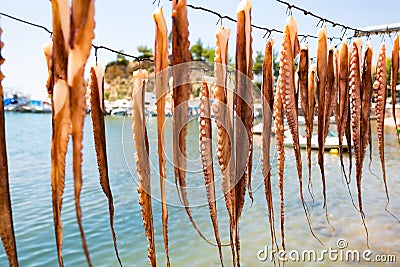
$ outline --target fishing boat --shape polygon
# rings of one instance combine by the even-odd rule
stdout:
[[[20,110],[19,111],[24,113],[50,113],[52,112],[50,100],[46,101],[48,100],[41,101],[43,100],[30,100],[28,104],[20,106]]]
[[[124,116],[128,114],[128,109],[126,108],[116,108],[112,110],[110,114],[114,116]]]

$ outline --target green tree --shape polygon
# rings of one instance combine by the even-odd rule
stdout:
[[[138,52],[142,54],[139,55],[140,58],[148,58],[153,56],[153,54],[152,49],[146,46],[147,45],[142,45],[137,47]]]
[[[233,57],[228,55],[228,65],[230,68],[234,68],[234,62]]]
[[[207,49],[203,49],[202,59],[208,62],[212,63],[214,62],[215,54],[215,49],[210,47],[205,48]]]
[[[262,75],[263,65],[264,58],[264,54],[260,51],[256,51],[256,56],[254,60],[253,66],[253,70],[254,74],[258,76]],[[279,55],[277,51],[275,49],[273,52],[273,74],[275,78],[275,80],[276,82],[279,75],[279,70],[280,66]]]
[[[256,51],[256,55],[253,66],[253,71],[255,75],[260,75],[262,74],[263,66],[264,55],[263,54],[261,51]]]
[[[191,54],[193,60],[203,60],[203,44],[200,38],[199,38],[195,44],[191,46],[190,50]]]
[[[116,57],[116,61],[108,63],[106,67],[112,66],[115,65],[119,65],[126,66],[129,62],[123,54],[124,52],[124,50],[120,50],[117,52],[119,52]]]
[[[169,50],[172,46],[172,31],[170,31],[168,35],[168,43],[169,45],[168,44]]]
[[[391,81],[391,71],[392,59],[390,58],[386,58],[386,65],[387,81],[387,85],[390,85]]]
[[[119,52],[116,57],[116,61],[119,62],[125,62],[127,61],[124,55],[120,53],[124,53],[124,50],[120,50],[117,52]]]
[[[273,50],[273,72],[274,70],[273,76],[274,74],[275,81],[277,81],[279,74],[280,63],[279,58],[279,53],[275,50]]]

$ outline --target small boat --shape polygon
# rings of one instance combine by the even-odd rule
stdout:
[[[116,116],[126,116],[128,112],[128,109],[124,108],[116,108],[111,111],[111,115]]]
[[[30,100],[27,104],[18,106],[20,107],[18,111],[22,113],[51,113],[52,111],[50,101],[34,100]]]
[[[329,130],[328,133],[325,143],[325,150],[338,149],[339,147],[339,139],[337,133],[333,131]],[[290,135],[289,131],[287,136],[285,132],[284,146],[291,147],[293,146],[293,140],[291,134]],[[319,148],[318,143],[318,135],[316,134],[312,136],[311,143],[311,148],[313,149],[317,149]],[[305,149],[307,144],[307,140],[306,136],[299,136],[299,142],[300,148]],[[345,137],[344,136],[342,144],[344,150],[347,150],[347,141]]]

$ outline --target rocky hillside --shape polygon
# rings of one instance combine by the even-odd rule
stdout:
[[[131,99],[132,93],[132,86],[133,84],[132,73],[136,70],[143,68],[147,70],[149,74],[149,79],[146,91],[155,92],[154,64],[152,62],[148,61],[141,62],[140,64],[136,61],[129,62],[131,61],[123,60],[125,61],[117,61],[111,62],[106,66],[105,77],[105,99],[113,101],[117,99]],[[195,82],[192,83],[192,97],[198,96],[201,84],[200,83],[202,78],[205,74],[212,75],[213,65],[203,61],[194,61],[192,64],[191,80]],[[210,70],[207,72],[204,70]]]

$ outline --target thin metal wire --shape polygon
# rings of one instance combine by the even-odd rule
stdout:
[[[0,12],[0,16],[4,16],[10,19],[18,21],[22,23],[24,23],[35,27],[40,28],[44,30],[50,34],[51,35],[52,33],[53,32],[44,26],[34,23],[21,19],[18,18],[7,14],[2,12]]]
[[[97,49],[101,49],[106,50],[113,53],[121,55],[127,57],[133,58],[134,60],[141,61],[147,61],[154,62],[154,59],[153,59],[149,57],[141,57],[135,56],[125,53],[121,51],[118,51],[114,49],[105,46],[99,45],[101,46],[97,46],[93,44],[93,48]]]
[[[95,47],[95,63],[97,67],[98,63],[98,54],[97,51],[98,53],[98,48]]]
[[[275,0],[278,2],[287,5],[287,10],[286,12],[288,15],[292,15],[292,8],[302,12],[306,16],[311,16],[319,19],[317,26],[322,26],[326,23],[332,24],[332,27],[340,26],[343,33],[341,37],[329,37],[331,41],[336,40],[342,41],[347,31],[350,30],[354,31],[354,36],[364,32],[352,27],[327,19],[315,14],[310,11],[287,2],[282,0]],[[147,61],[154,62],[153,58],[147,57],[145,58],[131,55],[102,45],[96,46],[98,45],[92,45],[95,49],[95,54],[100,49],[106,50],[110,52],[128,57],[138,61]],[[213,10],[200,6],[196,6],[191,4],[187,4],[187,7],[212,14],[219,18],[217,24],[220,22],[222,26],[222,20],[225,19],[232,22],[237,23],[237,20],[227,15],[223,15]],[[46,27],[42,25],[18,18],[8,14],[0,12],[0,17],[4,16],[10,19],[24,23],[34,27],[40,28],[50,34],[50,38],[53,32]],[[271,36],[272,33],[276,33],[283,34],[283,31],[274,28],[270,28],[253,24],[250,26],[259,30],[265,31],[263,38]],[[309,38],[317,39],[318,37],[314,35],[306,34],[298,34],[298,36],[305,40]],[[390,31],[383,33],[389,35]],[[157,0],[153,0],[154,5],[157,1]],[[158,0],[158,6],[160,5],[160,0]]]
[[[232,22],[237,23],[237,20],[227,15],[223,15],[213,10],[200,6],[196,6],[191,4],[187,4],[187,7],[196,10],[198,10],[212,14],[216,16],[220,19],[227,19],[227,20]],[[263,39],[269,33],[271,34],[275,32],[276,33],[283,34],[283,31],[278,29],[265,27],[266,26],[258,26],[260,25],[251,24],[251,27],[266,32],[266,34],[264,34]],[[298,34],[298,37],[303,37],[317,39],[318,37],[314,35],[306,34]],[[296,6],[292,5],[289,4],[289,8],[287,10],[288,15],[292,14],[291,8],[297,8]],[[335,23],[335,26],[341,26],[348,27],[344,25],[342,25],[344,24]],[[339,37],[330,37],[337,40],[343,40]],[[327,22],[330,21],[324,18],[320,17],[323,21]],[[312,12],[305,11],[304,14],[307,15]],[[349,29],[351,29],[350,26]],[[168,0],[171,1],[173,0]]]
[[[299,7],[288,2],[281,0],[275,0],[278,2],[287,6],[289,10],[290,9],[295,9],[302,12],[303,14],[307,16],[311,16],[318,19],[319,20],[318,24],[323,23],[328,23],[332,25],[332,27],[340,26],[348,30],[351,30],[355,32],[355,36],[360,31],[359,29],[342,24],[320,16],[310,11],[305,9],[306,8]]]
[[[158,3],[157,5],[159,8],[160,4],[160,0],[158,0]],[[155,0],[151,3],[154,5],[156,1],[157,3],[157,0],[156,0]]]
[[[111,48],[101,45],[98,46],[93,44],[92,46],[95,50],[96,61],[97,63],[97,50],[101,49],[106,50],[110,52],[132,58],[136,60],[147,61],[154,62],[154,60],[148,57],[143,58],[143,57],[134,56],[120,51],[114,50],[116,49]],[[38,24],[25,20],[16,17],[2,12],[0,12],[0,17],[3,16],[16,21],[35,27],[43,30],[50,34],[50,38],[52,36],[53,32],[46,27],[42,25]]]

